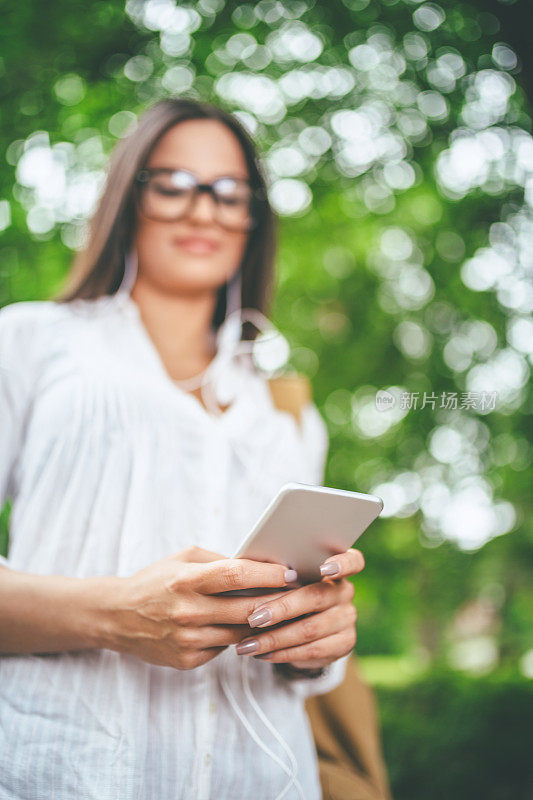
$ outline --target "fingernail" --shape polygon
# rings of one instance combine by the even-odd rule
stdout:
[[[272,619],[272,612],[267,608],[263,608],[253,612],[248,618],[248,623],[250,627],[256,627],[265,623]]]
[[[330,563],[323,564],[320,569],[321,576],[329,576],[337,574],[340,570],[340,565],[336,562],[328,562]]]
[[[259,654],[252,656],[255,658],[262,659],[266,659],[272,656],[273,652],[266,652],[268,653]]]
[[[236,652],[239,654],[249,654],[254,652],[259,649],[259,644],[257,640],[254,639],[242,642],[236,645]]]
[[[285,582],[289,583],[292,582],[296,581],[297,577],[297,571],[293,569],[289,569],[285,571],[284,579],[285,577]]]

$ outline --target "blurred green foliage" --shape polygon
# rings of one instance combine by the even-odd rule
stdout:
[[[75,249],[83,245],[84,225],[103,180],[109,151],[145,107],[157,98],[179,93],[212,100],[236,112],[252,131],[263,153],[273,201],[281,217],[278,290],[272,316],[292,344],[291,365],[312,377],[316,402],[331,432],[326,484],[379,494],[385,501],[385,513],[360,540],[368,566],[355,582],[359,615],[357,648],[369,679],[380,686],[388,756],[397,797],[445,796],[525,797],[523,785],[498,779],[500,761],[491,750],[504,741],[509,774],[521,776],[517,762],[530,690],[519,682],[519,674],[533,675],[532,608],[532,401],[530,369],[533,358],[533,145],[530,108],[520,85],[519,59],[499,37],[498,18],[466,3],[419,3],[414,0],[287,0],[240,4],[211,0],[175,5],[171,0],[85,3],[55,0],[42,13],[35,2],[11,6],[0,34],[1,149],[5,155],[0,168],[0,303],[48,297],[60,287]],[[497,392],[495,409],[440,407],[442,395],[480,391]],[[456,675],[432,681],[419,676],[450,667],[479,676],[478,683]],[[377,411],[376,392],[387,390],[397,399],[394,411]],[[419,391],[420,407],[401,410],[399,397]],[[6,553],[8,509],[0,517],[2,551]],[[438,400],[421,408],[424,392]],[[478,753],[491,760],[482,771]]]
[[[396,800],[427,800],[428,796],[435,800],[483,798],[505,800],[529,800],[533,795],[533,777],[530,764],[529,729],[528,721],[533,713],[533,685],[512,677],[506,679],[480,678],[474,680],[455,674],[439,673],[430,679],[415,682],[401,692],[380,688],[378,692],[381,719],[384,735],[384,751]]]

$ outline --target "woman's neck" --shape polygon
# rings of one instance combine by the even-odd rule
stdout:
[[[184,380],[203,370],[216,354],[215,336],[211,327],[216,301],[216,292],[206,292],[188,296],[163,292],[138,276],[130,296],[138,306],[142,320],[164,363],[170,376],[175,380]]]

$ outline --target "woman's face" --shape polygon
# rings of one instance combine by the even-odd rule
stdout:
[[[140,277],[162,292],[180,295],[215,291],[236,272],[241,263],[248,236],[247,232],[227,230],[216,222],[215,200],[208,193],[200,193],[187,216],[175,221],[156,221],[138,213],[136,241]],[[210,183],[217,177],[228,176],[248,180],[249,176],[244,154],[237,138],[223,123],[215,120],[202,119],[183,121],[167,131],[159,141],[149,157],[146,168],[162,167],[187,170],[195,175],[200,183]]]

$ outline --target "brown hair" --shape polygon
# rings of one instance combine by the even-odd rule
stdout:
[[[276,242],[275,229],[275,217],[268,201],[265,181],[254,144],[245,129],[236,118],[229,113],[208,103],[180,97],[171,97],[157,102],[145,111],[134,130],[118,142],[112,154],[106,181],[98,206],[89,223],[87,246],[75,256],[66,286],[54,299],[58,302],[68,302],[79,298],[88,299],[114,294],[119,287],[124,274],[125,257],[132,245],[136,222],[134,187],[136,173],[144,167],[155,145],[166,131],[183,121],[195,119],[217,120],[227,126],[239,140],[246,160],[251,186],[262,199],[258,201],[256,214],[257,224],[249,234],[241,265],[242,271],[241,306],[255,308],[266,314],[272,299]],[[219,290],[212,322],[214,329],[218,328],[224,318],[226,309],[226,283]],[[253,338],[254,334],[246,329],[244,338]]]

